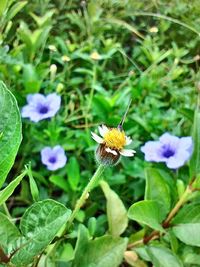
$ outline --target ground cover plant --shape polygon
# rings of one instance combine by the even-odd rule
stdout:
[[[0,0],[0,188],[0,266],[96,267],[124,267],[128,266],[141,267],[195,267],[200,265],[200,106],[199,43],[200,30],[198,1],[156,1],[120,0],[80,1],[40,0],[30,1]]]

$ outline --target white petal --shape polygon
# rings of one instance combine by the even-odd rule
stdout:
[[[117,155],[117,152],[116,151],[111,149],[107,147],[107,148],[104,149],[109,153],[112,153],[113,155]]]
[[[98,127],[100,135],[103,137],[104,137],[104,135],[110,130],[106,127],[108,126],[103,125]]]
[[[97,143],[103,143],[103,139],[96,134],[92,132],[91,131],[92,137]]]
[[[132,143],[132,139],[130,137],[126,136],[126,145],[130,145]]]
[[[127,157],[131,157],[135,155],[133,154],[137,152],[136,151],[131,149],[124,149],[120,151],[120,154]]]

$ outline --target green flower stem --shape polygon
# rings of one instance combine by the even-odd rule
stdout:
[[[76,204],[75,208],[72,213],[66,226],[62,232],[62,229],[60,234],[58,234],[58,240],[53,245],[52,244],[50,249],[47,253],[45,263],[46,261],[46,265],[44,266],[47,266],[47,261],[48,257],[53,254],[55,250],[59,245],[65,234],[73,222],[73,221],[75,218],[80,209],[83,205],[88,196],[89,193],[98,182],[100,179],[105,167],[104,165],[100,164],[96,171],[87,185],[84,190],[81,196],[78,200]]]
[[[81,196],[77,202],[75,208],[72,213],[69,219],[68,224],[68,228],[72,223],[73,221],[80,209],[83,205],[88,196],[89,193],[100,178],[105,168],[105,166],[101,164],[100,164],[93,176],[85,188]]]
[[[171,211],[166,219],[163,224],[164,227],[168,227],[170,222],[171,222],[172,219],[183,205],[187,200],[189,195],[193,192],[192,187],[191,189],[191,185],[188,185],[185,191],[174,207]]]

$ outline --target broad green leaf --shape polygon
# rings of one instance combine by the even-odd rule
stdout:
[[[0,242],[0,246],[8,256],[13,249],[13,246],[17,239],[21,236],[20,233],[15,225],[9,220],[7,216],[2,213],[0,213],[0,237],[1,235]]]
[[[198,106],[197,108],[194,115],[193,128],[193,133],[192,135],[194,144],[192,157],[191,158],[189,166],[190,168],[190,174],[191,180],[193,177],[197,177],[200,173],[200,109]]]
[[[187,245],[196,246],[200,247],[200,222],[198,223],[194,223],[180,224],[176,226],[173,227],[173,231],[177,238]]]
[[[179,224],[196,223],[200,223],[200,203],[193,203],[186,205],[183,207],[182,208],[174,218],[172,221],[173,226],[174,225]]]
[[[144,224],[156,230],[163,231],[165,231],[164,230],[161,225],[162,222],[164,218],[163,213],[160,209],[160,207],[157,201],[151,200],[144,200],[136,203],[131,206],[128,211],[128,217],[131,219],[136,221],[141,224]]]
[[[5,11],[7,7],[8,0],[1,0],[0,3],[0,16],[2,16]]]
[[[7,187],[0,191],[0,205],[1,205],[11,196],[15,189],[20,183],[21,181],[24,177],[26,175],[26,171],[23,172],[23,173],[16,178],[11,182],[9,184]]]
[[[15,253],[11,259],[12,263],[19,267],[26,266],[33,261],[33,258],[40,253],[49,245],[56,235],[62,226],[66,223],[69,218],[71,211],[61,204],[53,200],[49,199],[34,203],[24,214],[21,220],[20,225],[21,232],[23,236],[18,242],[19,247],[16,247]]]
[[[77,189],[78,184],[80,180],[80,170],[78,162],[75,157],[71,157],[68,163],[67,162],[67,167],[66,167],[68,179],[70,185],[72,189],[72,190],[76,191]]]
[[[7,18],[7,21],[11,20],[22,8],[23,10],[23,8],[27,3],[27,1],[19,1],[13,5],[9,10],[7,13],[6,20]]]
[[[148,200],[156,200],[160,205],[162,212],[166,215],[170,209],[171,204],[170,191],[168,186],[161,174],[154,168],[147,168],[146,171],[146,184],[145,199]]]
[[[104,181],[103,180],[100,184],[107,200],[107,213],[109,228],[109,233],[113,236],[118,236],[122,234],[125,230],[127,228],[128,222],[127,211],[123,203],[119,197],[114,191],[110,189],[109,185]]]
[[[82,224],[79,228],[79,232],[77,244],[75,251],[75,258],[73,262],[72,267],[118,267],[122,261],[123,257],[127,244],[127,240],[123,238],[118,237],[104,236],[97,238],[93,240],[89,240],[89,236],[88,231]]]
[[[146,249],[149,255],[154,266],[155,267],[183,267],[183,265],[176,255],[173,254],[172,251],[167,248],[163,247],[155,246],[148,246]]]
[[[13,164],[22,138],[21,129],[21,118],[15,97],[11,93],[1,81],[0,84],[0,132],[2,135],[0,139],[0,145],[1,149],[0,158],[0,189],[3,184],[5,180],[7,175],[11,168]]]

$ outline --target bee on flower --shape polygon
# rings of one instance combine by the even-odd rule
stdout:
[[[132,140],[130,137],[126,136],[122,126],[124,121],[129,107],[128,107],[126,112],[120,124],[115,128],[111,128],[104,125],[98,127],[99,132],[100,136],[96,134],[92,132],[91,131],[92,137],[99,145],[96,151],[96,158],[98,162],[104,165],[113,165],[117,164],[120,158],[120,156],[132,157],[136,151],[132,149],[125,149],[124,147],[131,144]]]

